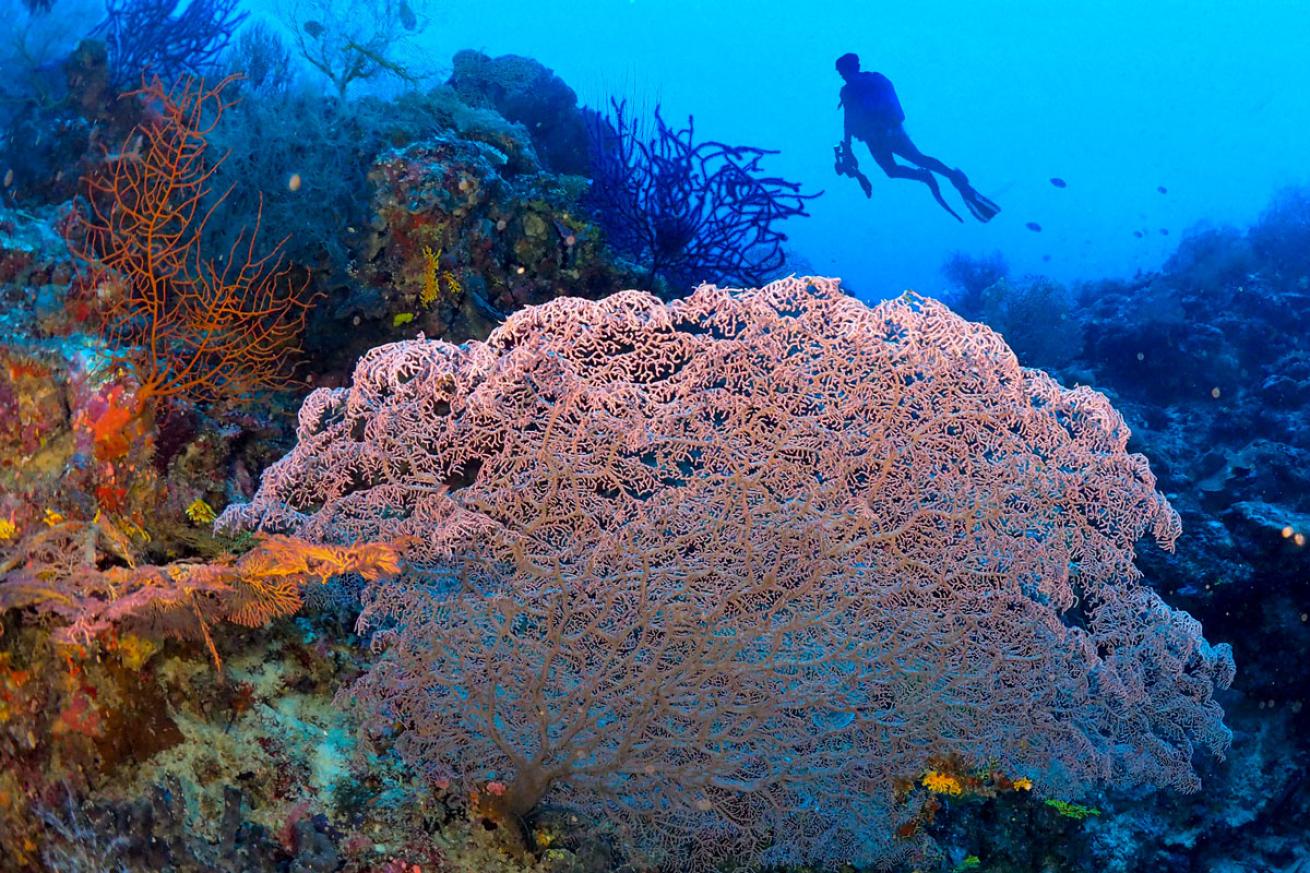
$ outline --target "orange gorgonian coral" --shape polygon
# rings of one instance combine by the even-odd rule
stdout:
[[[239,558],[225,557],[208,563],[178,562],[160,566],[136,564],[129,539],[109,518],[99,517],[92,522],[66,521],[27,537],[0,564],[0,610],[29,608],[67,623],[55,631],[56,640],[85,646],[112,628],[153,638],[170,637],[202,640],[217,666],[222,664],[210,628],[221,621],[254,628],[299,611],[305,586],[315,581],[325,583],[334,576],[354,573],[372,582],[400,571],[398,548],[390,544],[370,543],[344,547],[328,547],[285,536],[265,537]]]
[[[213,195],[210,182],[222,159],[210,160],[208,137],[232,103],[222,94],[236,77],[228,77],[209,88],[203,81],[184,77],[169,89],[157,77],[122,98],[142,100],[145,116],[120,149],[85,178],[85,201],[68,224],[69,246],[85,267],[82,285],[118,363],[132,369],[139,383],[138,398],[181,395],[203,400],[236,396],[282,384],[291,377],[287,363],[297,347],[310,304],[304,285],[294,282],[277,246],[268,254],[258,255],[259,219],[219,257],[203,250],[204,229],[228,194]]]

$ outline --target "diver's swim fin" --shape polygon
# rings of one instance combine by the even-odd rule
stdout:
[[[1000,212],[1000,207],[993,202],[970,187],[964,197],[966,205],[973,216],[981,222],[987,223]]]
[[[941,194],[940,189],[934,187],[933,194],[936,200],[942,208],[955,218],[958,222],[963,223],[964,221],[959,214],[955,212],[945,200]]]
[[[960,193],[971,214],[979,221],[986,223],[996,216],[1000,211],[1000,207],[988,198],[982,195],[968,182],[968,178],[962,170],[955,168],[948,177]]]
[[[924,180],[930,189],[932,194],[939,205],[959,222],[963,224],[963,219],[950,206],[941,194],[940,188],[931,172],[927,172]]]

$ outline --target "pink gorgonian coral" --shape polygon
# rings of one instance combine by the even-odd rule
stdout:
[[[516,313],[484,341],[458,346],[421,339],[375,348],[358,363],[352,388],[316,390],[301,409],[297,447],[266,472],[255,500],[224,513],[222,527],[290,533],[322,543],[406,542],[407,574],[368,587],[362,620],[385,646],[377,664],[350,692],[367,730],[435,778],[462,781],[487,817],[518,826],[546,803],[615,823],[630,849],[684,870],[721,859],[868,863],[927,848],[892,836],[901,815],[894,783],[920,775],[933,757],[987,763],[1063,797],[1093,783],[1197,789],[1193,747],[1221,755],[1230,740],[1212,696],[1234,673],[1228,646],[1208,646],[1196,621],[1164,604],[1138,577],[1133,546],[1145,533],[1172,549],[1180,524],[1141,456],[1127,453],[1128,428],[1103,396],[1087,388],[1064,389],[1042,372],[1022,369],[999,335],[913,294],[871,308],[843,294],[835,280],[791,278],[751,291],[704,286],[681,302],[628,291],[597,302],[566,298]]]

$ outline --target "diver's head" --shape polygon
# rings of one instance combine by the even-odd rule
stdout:
[[[836,69],[843,79],[848,81],[860,71],[860,65],[858,55],[854,53],[846,53],[839,57],[836,62]]]

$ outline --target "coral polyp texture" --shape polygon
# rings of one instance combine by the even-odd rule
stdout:
[[[218,526],[290,534],[323,544],[402,543],[407,572],[365,587],[362,621],[385,654],[348,693],[370,734],[435,779],[464,785],[482,814],[529,844],[534,810],[561,805],[615,825],[629,851],[679,869],[735,861],[868,863],[932,852],[896,789],[950,758],[979,763],[1061,797],[1099,783],[1197,789],[1193,750],[1222,755],[1231,738],[1211,695],[1234,675],[1229,647],[1207,644],[1196,621],[1162,602],[1134,569],[1134,543],[1147,534],[1171,550],[1181,526],[1142,456],[1127,452],[1128,428],[1104,396],[1021,367],[998,333],[913,294],[871,308],[845,295],[835,279],[789,278],[755,290],[707,286],[667,305],[648,293],[624,292],[596,302],[564,298],[515,313],[484,342],[407,341],[375,348],[358,363],[352,387],[316,390],[302,406],[296,448],[266,471],[253,502],[224,511]]]

